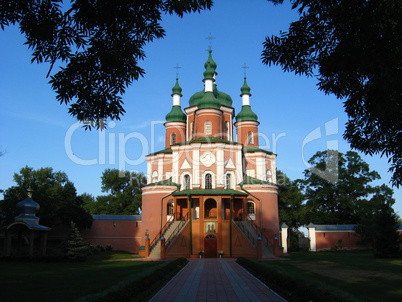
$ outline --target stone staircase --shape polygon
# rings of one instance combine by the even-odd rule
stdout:
[[[175,221],[172,221],[169,226],[162,235],[165,240],[165,248],[167,249],[169,245],[173,241],[183,228],[188,222],[188,219],[187,221],[183,220],[179,220]],[[155,245],[150,252],[148,258],[156,259],[160,259],[161,257],[161,243],[160,239],[157,241]]]
[[[237,227],[241,230],[244,235],[255,248],[257,248],[257,241],[259,237],[262,238],[262,258],[274,258],[274,250],[272,245],[268,242],[266,238],[262,237],[255,226],[250,219],[246,221],[234,221]]]

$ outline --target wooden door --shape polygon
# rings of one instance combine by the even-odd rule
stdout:
[[[217,258],[217,239],[215,236],[211,235],[207,235],[204,239],[205,254],[205,258]]]

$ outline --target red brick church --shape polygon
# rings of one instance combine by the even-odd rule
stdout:
[[[169,257],[197,255],[202,250],[206,257],[216,257],[222,253],[228,256],[256,256],[257,237],[265,238],[262,243],[272,247],[274,238],[279,232],[279,226],[276,179],[276,154],[259,148],[259,124],[257,115],[252,111],[250,104],[251,91],[244,77],[244,85],[240,88],[242,106],[240,112],[236,115],[232,99],[229,95],[216,89],[216,65],[210,49],[203,76],[204,88],[190,97],[188,106],[183,111],[181,106],[182,90],[177,79],[172,91],[173,105],[171,111],[166,115],[165,132],[165,149],[147,156],[147,166],[148,184],[143,188],[142,203],[142,227],[150,238],[151,254],[157,258],[160,254],[159,240],[161,236],[166,240],[165,256]]]
[[[165,148],[146,157],[148,181],[142,192],[142,217],[123,215],[96,215],[93,227],[84,233],[84,237],[90,242],[98,244],[110,244],[116,249],[125,249],[135,252],[142,246],[146,246],[146,253],[150,258],[195,257],[201,254],[205,257],[217,257],[221,255],[225,257],[273,257],[273,246],[278,243],[279,227],[276,174],[276,155],[259,147],[259,121],[250,104],[251,93],[245,77],[241,92],[241,110],[236,114],[231,96],[217,89],[217,67],[210,49],[203,76],[204,88],[189,98],[188,106],[182,109],[182,89],[177,78],[172,91],[173,104],[170,112],[166,115],[165,132]]]

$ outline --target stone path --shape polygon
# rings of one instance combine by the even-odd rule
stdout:
[[[207,302],[217,301],[221,302],[226,301],[251,301],[255,302],[262,301],[286,301],[275,293],[235,262],[235,259],[190,259],[188,264],[162,289],[149,301],[156,302],[181,301],[185,302],[196,301],[209,301]]]

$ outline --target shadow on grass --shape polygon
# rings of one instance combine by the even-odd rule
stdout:
[[[170,262],[154,261],[113,261],[135,257],[131,254],[126,252],[116,251],[110,251],[92,256],[85,262],[70,262],[58,261],[46,262],[33,260],[28,262],[14,261],[0,261],[0,301],[4,302],[31,301],[34,296],[35,301],[76,301],[85,296],[89,297],[84,301],[93,301],[100,297],[99,293],[105,294],[150,274],[159,268],[167,265]],[[91,299],[89,295],[94,295]]]
[[[338,251],[339,252],[295,253],[291,254],[289,261],[267,261],[247,260],[244,267],[261,279],[266,279],[267,284],[290,301],[306,301],[310,300],[316,301],[402,301],[402,259],[375,259],[370,251]],[[318,299],[310,295],[318,290],[325,294]]]

